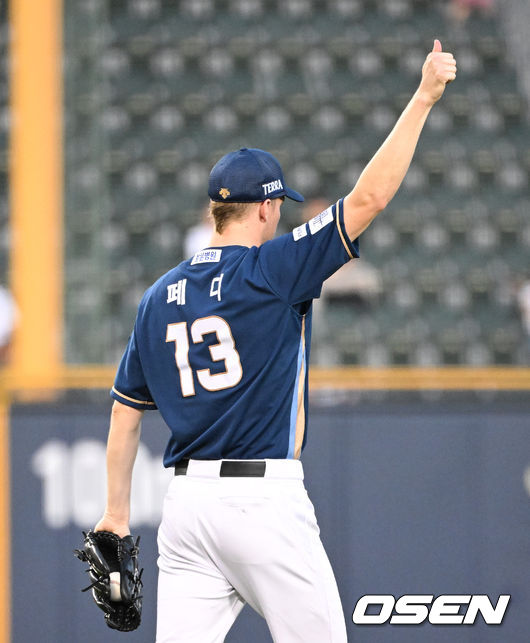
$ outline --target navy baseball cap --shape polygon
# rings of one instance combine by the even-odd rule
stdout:
[[[275,199],[284,196],[299,202],[304,202],[304,196],[286,186],[280,164],[274,156],[263,150],[255,148],[251,149],[243,148],[225,155],[216,163],[210,173],[208,194],[212,201],[221,202],[261,202],[267,199]]]

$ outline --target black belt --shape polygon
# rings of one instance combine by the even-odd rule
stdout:
[[[220,468],[220,477],[265,477],[266,461],[240,461],[222,460]],[[175,475],[186,475],[188,467],[189,460],[182,460],[176,464],[174,469]]]

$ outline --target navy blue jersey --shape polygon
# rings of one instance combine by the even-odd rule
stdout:
[[[344,227],[343,204],[341,200],[310,221],[258,247],[232,245],[202,250],[161,277],[143,296],[129,342],[118,369],[111,395],[120,402],[141,410],[158,409],[172,432],[164,458],[164,465],[170,467],[183,458],[210,459],[298,458],[306,441],[308,364],[311,332],[311,300],[319,296],[323,281],[350,259],[358,256],[358,242],[349,241]]]

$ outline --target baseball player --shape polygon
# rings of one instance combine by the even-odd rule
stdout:
[[[304,488],[300,457],[307,438],[308,365],[311,334],[311,301],[319,296],[323,281],[359,253],[358,237],[395,194],[406,173],[428,113],[457,72],[454,58],[436,41],[423,66],[421,83],[388,137],[367,166],[352,191],[317,216],[287,234],[274,238],[284,197],[300,202],[304,197],[286,185],[280,164],[266,151],[246,148],[225,155],[211,170],[208,190],[215,227],[210,246],[166,273],[146,291],[112,389],[113,407],[107,448],[108,494],[105,514],[95,529],[111,531],[123,537],[129,533],[129,502],[132,471],[139,440],[142,412],[157,408],[171,431],[163,462],[175,472],[164,501],[163,515],[158,534],[159,560],[157,642],[211,643],[222,641],[246,602],[265,618],[274,641],[310,643],[346,642],[345,622],[333,573],[322,545],[313,508]]]

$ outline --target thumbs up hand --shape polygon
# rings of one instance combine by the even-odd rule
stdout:
[[[432,52],[442,52],[442,48],[441,43],[438,39],[434,39],[434,44]]]
[[[443,52],[441,42],[436,38],[432,51],[428,55],[422,69],[422,79],[420,84],[419,91],[431,105],[440,99],[444,91],[447,84],[453,81],[456,77],[456,62],[452,54],[447,52]]]

